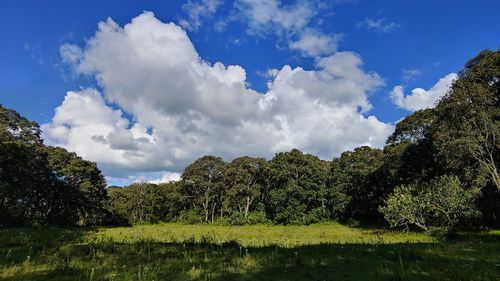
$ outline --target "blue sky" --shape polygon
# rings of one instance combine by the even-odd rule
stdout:
[[[241,153],[257,153],[262,146],[241,149],[241,141],[231,140],[227,145],[210,138],[197,137],[196,153],[186,153],[189,148],[181,137],[156,145],[178,147],[178,151],[166,152],[142,147],[142,143],[158,141],[161,131],[175,135],[169,126],[155,126],[154,118],[143,114],[146,109],[133,106],[131,96],[144,98],[168,95],[176,98],[167,100],[165,106],[147,110],[160,112],[156,117],[159,123],[181,116],[174,108],[183,109],[174,101],[197,104],[185,107],[184,114],[195,112],[211,125],[216,124],[219,133],[238,130],[238,138],[250,134],[249,129],[225,126],[233,113],[210,115],[230,106],[243,107],[241,100],[233,104],[222,96],[213,96],[219,103],[201,105],[199,100],[181,100],[178,92],[162,92],[169,82],[157,89],[159,81],[149,85],[150,79],[140,80],[130,86],[141,85],[152,90],[148,93],[118,89],[115,80],[98,81],[100,75],[118,75],[122,72],[106,72],[114,64],[95,63],[91,56],[103,50],[86,45],[98,31],[97,24],[110,17],[121,28],[146,10],[155,14],[144,28],[159,27],[156,22],[173,23],[187,32],[187,42],[194,46],[196,55],[211,66],[220,61],[225,66],[236,65],[245,71],[245,78],[239,77],[240,69],[230,69],[224,79],[235,79],[244,84],[239,91],[256,90],[261,96],[269,92],[267,82],[278,83],[275,74],[286,66],[319,72],[327,66],[338,66],[347,60],[366,75],[376,74],[370,81],[350,80],[363,85],[356,101],[348,102],[362,118],[377,118],[376,133],[345,138],[344,144],[331,144],[336,149],[327,149],[327,143],[335,140],[317,138],[292,119],[290,112],[279,113],[287,102],[272,110],[269,119],[261,119],[270,112],[263,112],[253,117],[234,115],[239,122],[255,122],[263,126],[280,116],[288,118],[291,133],[281,135],[268,145],[273,148],[256,154],[267,157],[278,151],[294,146],[328,159],[336,155],[343,149],[362,144],[379,146],[393,123],[416,109],[432,106],[430,102],[444,93],[447,85],[467,60],[483,49],[498,49],[500,45],[500,1],[312,1],[243,0],[139,1],[49,1],[20,1],[0,2],[0,32],[2,39],[0,58],[0,103],[46,126],[48,143],[65,147],[97,162],[107,175],[110,182],[119,184],[137,180],[159,180],[177,176],[185,164],[204,153],[220,153],[227,161]],[[80,126],[64,120],[76,120],[74,116],[55,116],[54,109],[62,107],[68,91],[78,92],[76,98],[90,95],[103,104],[102,111],[119,110],[126,125],[119,125],[138,143],[120,146],[112,142],[113,131],[87,137],[117,149],[114,161],[105,161],[82,148],[95,145],[81,139],[77,144],[70,141],[89,130],[73,130],[71,137],[61,140],[57,134],[62,127],[75,128]],[[345,109],[345,98],[333,99],[321,97],[334,113]],[[84,55],[72,61],[60,51],[63,46],[72,46]],[[155,68],[138,61],[129,67],[149,69],[170,76],[167,68]],[[146,156],[148,149],[163,157],[162,165],[143,164],[159,160]],[[228,90],[221,86],[200,82],[198,87],[208,87],[215,92]],[[128,155],[141,156],[136,167],[123,159]],[[341,59],[339,55],[331,62],[319,63],[324,59],[337,54],[348,54]],[[301,107],[296,114],[315,115],[314,111]],[[96,89],[97,94],[79,93],[88,88]],[[202,96],[187,92],[184,96],[198,99]],[[299,106],[315,99],[296,100]],[[88,128],[106,127],[97,121]],[[272,18],[260,18],[264,12],[271,12]],[[314,40],[308,44],[299,44],[303,38]],[[331,130],[340,130],[337,123],[331,123]],[[168,50],[171,45],[159,45],[161,51]],[[329,73],[331,79],[338,79],[339,73]],[[280,100],[279,86],[275,85],[277,100]],[[266,75],[269,69],[277,69],[274,75]],[[247,136],[247,144],[258,142]],[[352,61],[355,56],[361,61],[359,65]],[[339,95],[334,88],[329,96]],[[334,139],[343,140],[345,133]],[[143,124],[133,131],[134,124]],[[286,128],[281,122],[276,128]],[[82,69],[93,63],[90,70]],[[127,54],[125,49],[116,55]],[[348,120],[344,115],[339,122]],[[98,105],[90,105],[93,111]],[[365,97],[371,106],[366,106]],[[195,69],[206,69],[201,65]]]

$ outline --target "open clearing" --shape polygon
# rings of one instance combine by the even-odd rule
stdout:
[[[232,226],[160,224],[110,228],[24,228],[0,230],[0,280],[7,280],[500,280],[500,231],[461,234],[453,241],[442,241],[421,233],[401,232],[363,228],[354,228],[338,224],[321,224],[306,226]]]

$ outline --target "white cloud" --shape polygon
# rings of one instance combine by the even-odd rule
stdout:
[[[188,0],[188,2],[184,4],[182,8],[187,15],[188,20],[182,18],[179,22],[180,25],[186,29],[193,31],[197,31],[202,24],[205,18],[212,17],[217,11],[218,7],[222,4],[222,0]]]
[[[301,34],[299,39],[296,41],[291,41],[289,44],[290,49],[297,50],[301,51],[303,55],[315,57],[324,55],[328,55],[334,53],[337,49],[338,42],[341,38],[341,35],[326,35],[310,29]]]
[[[271,70],[267,93],[259,93],[247,87],[246,72],[241,66],[234,65],[226,66],[218,62],[212,64],[200,58],[185,31],[173,23],[162,23],[147,11],[122,28],[110,19],[99,24],[99,29],[80,51],[81,55],[69,61],[77,73],[93,76],[103,90],[102,94],[93,88],[68,93],[64,101],[57,109],[51,122],[42,126],[44,137],[48,143],[64,147],[98,163],[108,177],[127,179],[144,177],[158,180],[158,173],[179,173],[189,163],[205,154],[216,154],[227,160],[243,155],[270,157],[276,152],[288,150],[295,147],[327,159],[360,145],[382,146],[394,127],[371,116],[363,116],[371,107],[366,95],[384,83],[376,73],[363,71],[361,58],[352,52],[340,52],[317,60],[313,70],[285,66],[278,70]]]
[[[316,7],[308,1],[298,1],[292,5],[282,5],[281,0],[237,0],[235,3],[235,8],[239,11],[239,15],[248,23],[248,32],[252,34],[264,36],[270,33],[275,33],[279,35],[290,34],[294,34],[300,32],[308,25],[312,18],[316,15],[317,11]]]
[[[386,19],[375,19],[365,18],[364,21],[358,23],[358,28],[365,27],[365,28],[374,30],[379,33],[388,33],[399,27],[400,27],[400,25],[394,22],[389,22],[388,23]]]
[[[411,94],[407,95],[404,94],[404,87],[400,85],[394,87],[390,94],[393,103],[399,107],[410,111],[414,111],[422,109],[434,107],[439,99],[448,92],[453,82],[453,81],[457,79],[457,73],[450,73],[444,77],[439,80],[431,89],[427,90],[420,88],[416,88],[411,91]]]
[[[403,75],[402,79],[404,83],[405,82],[411,81],[415,79],[421,75],[421,71],[419,69],[415,68],[411,68],[407,69],[402,69]]]
[[[81,50],[78,46],[68,44],[64,44],[60,47],[59,51],[64,63],[71,64],[75,63],[80,59],[82,55]]]
[[[163,174],[162,177],[157,179],[151,180],[148,182],[156,184],[174,182],[178,181],[181,179],[181,175],[182,174],[178,173],[167,172]]]
[[[252,35],[260,37],[276,36],[279,42],[286,42],[288,48],[292,50],[296,50],[300,52],[305,56],[310,56],[314,57],[331,54],[337,50],[337,44],[342,35],[338,34],[327,35],[323,33],[311,24],[312,20],[319,14],[320,10],[324,9],[329,6],[325,2],[304,0],[285,5],[279,0],[237,0],[234,6],[238,12],[239,18],[247,24],[247,32]]]

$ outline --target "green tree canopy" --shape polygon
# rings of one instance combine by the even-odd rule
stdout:
[[[460,183],[458,177],[454,176],[443,176],[432,179],[429,184],[419,185],[402,185],[397,187],[394,192],[385,202],[385,206],[380,207],[381,212],[392,227],[402,227],[416,226],[426,231],[431,231],[432,229],[451,230],[467,220],[477,216],[479,213],[476,208],[475,201],[479,190],[475,189],[466,189]]]
[[[326,183],[328,168],[328,164],[317,157],[310,154],[305,154],[295,148],[289,152],[277,153],[271,161],[272,184],[269,194],[269,204],[268,209],[273,219],[277,222],[286,224],[290,223],[297,224],[305,224],[327,219],[331,216],[327,209],[326,192],[327,194]]]
[[[483,187],[489,180],[500,192],[500,178],[499,174],[500,156],[499,152],[500,142],[500,51],[487,51],[482,52],[468,62],[449,92],[439,103],[436,108],[436,120],[433,130],[433,140],[436,148],[439,164],[444,166],[450,173],[460,175],[465,184]]]
[[[227,165],[225,176],[226,195],[227,199],[225,201],[230,209],[236,209],[238,212],[243,214],[245,219],[247,219],[249,213],[255,205],[256,202],[261,195],[265,186],[268,182],[269,166],[267,161],[262,158],[255,158],[244,156],[235,159]]]
[[[187,167],[182,175],[182,184],[181,195],[186,203],[195,209],[197,208],[201,208],[203,215],[203,220],[206,222],[215,220],[216,211],[221,210],[222,204],[223,182],[226,167],[226,163],[220,157],[212,156],[203,156]]]

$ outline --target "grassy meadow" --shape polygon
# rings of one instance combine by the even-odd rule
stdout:
[[[445,241],[428,236],[422,233],[404,232],[365,228],[355,228],[337,224],[321,224],[306,226],[234,226],[159,224],[111,228],[21,228],[0,230],[0,280],[255,280],[500,280],[500,231],[461,234],[452,240]]]

